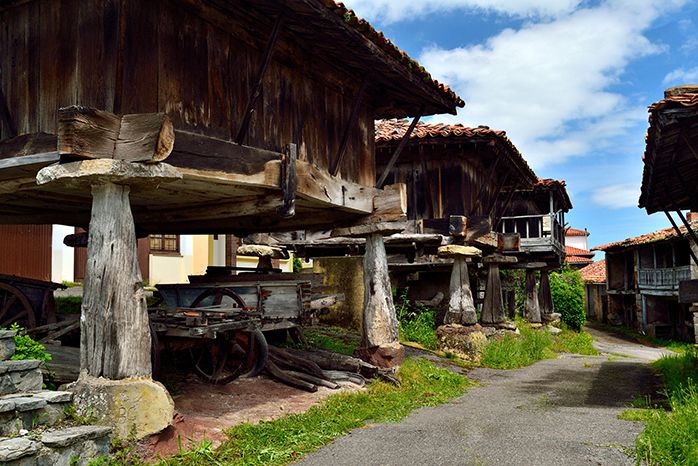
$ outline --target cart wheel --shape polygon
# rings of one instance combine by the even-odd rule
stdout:
[[[7,284],[0,283],[0,327],[6,327],[15,322],[24,328],[31,329],[36,327],[36,316],[31,304],[25,295],[19,289]]]
[[[235,308],[244,309],[245,304],[242,298],[230,288],[210,288],[201,293],[191,304],[192,309],[200,306],[202,307],[212,305],[228,304]]]
[[[205,346],[189,350],[196,373],[205,381],[216,384],[225,384],[240,377],[255,377],[265,368],[268,358],[268,346],[265,338],[261,330],[256,329],[252,331],[237,332],[235,340],[231,340],[227,337],[208,341]]]
[[[235,379],[237,375],[226,371],[225,368],[231,348],[231,345],[228,337],[221,334],[218,338],[210,340],[205,340],[203,346],[191,349],[190,354],[195,371],[202,379],[210,383],[219,384],[223,384]]]

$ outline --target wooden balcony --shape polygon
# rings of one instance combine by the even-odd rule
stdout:
[[[564,229],[555,214],[544,214],[540,215],[517,216],[509,217],[502,217],[499,231],[502,233],[520,233],[520,247],[522,251],[530,253],[554,253],[560,255],[564,254]]]
[[[648,289],[670,291],[674,291],[678,293],[679,285],[680,281],[688,280],[691,278],[690,269],[690,265],[677,267],[667,268],[642,268],[638,270],[638,275],[639,287],[642,289]]]

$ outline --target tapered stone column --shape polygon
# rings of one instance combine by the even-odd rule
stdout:
[[[553,320],[551,316],[554,312],[554,308],[550,284],[549,273],[547,270],[541,270],[540,275],[540,281],[538,293],[538,297],[541,316],[542,321],[549,321]]]
[[[444,324],[453,324],[472,325],[477,323],[477,316],[471,289],[468,271],[467,262],[471,258],[481,256],[481,252],[478,248],[457,245],[441,246],[438,251],[439,257],[452,258],[454,259],[450,282],[449,299],[449,303],[448,310],[444,318]]]
[[[541,314],[536,286],[535,270],[531,269],[526,269],[525,290],[525,300],[524,317],[531,323],[537,324],[541,322]]]
[[[495,254],[484,258],[483,262],[488,265],[488,274],[484,300],[481,316],[481,323],[490,325],[502,323],[506,321],[506,312],[503,301],[501,280],[499,270],[499,264],[516,263],[517,259],[514,257]]]

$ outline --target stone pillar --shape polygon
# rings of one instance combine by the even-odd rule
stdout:
[[[366,237],[365,253],[363,262],[364,278],[363,329],[363,339],[359,354],[368,361],[382,367],[391,367],[400,364],[404,358],[404,348],[399,344],[398,323],[392,296],[392,291],[388,271],[387,258],[382,235],[378,233],[372,233]]]
[[[536,283],[535,270],[531,269],[526,269],[525,290],[525,313],[524,317],[531,323],[537,324],[541,322],[541,312],[539,304],[538,295],[536,291]]]
[[[454,259],[450,282],[449,303],[449,307],[444,319],[444,324],[453,324],[472,325],[477,323],[477,316],[471,289],[467,263],[468,258],[473,257],[477,257],[481,255],[481,251],[477,248],[458,245],[441,246],[438,251],[439,257],[450,257]]]
[[[175,405],[163,386],[151,380],[151,349],[149,321],[137,255],[137,245],[134,222],[128,196],[132,189],[146,191],[164,183],[176,181],[183,175],[165,163],[145,164],[109,159],[91,159],[45,167],[37,175],[37,184],[55,184],[92,196],[92,208],[90,221],[86,271],[81,312],[81,372],[79,380],[71,387],[77,412],[82,415],[94,415],[99,423],[112,426],[116,435],[126,438],[134,428],[138,438],[160,431],[171,423]]]
[[[546,270],[541,270],[540,275],[540,281],[538,293],[538,297],[541,316],[543,321],[549,321],[553,320],[551,316],[554,312],[554,307],[550,285],[549,272]]]

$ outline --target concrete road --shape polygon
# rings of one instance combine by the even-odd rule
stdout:
[[[420,409],[399,423],[374,425],[356,430],[304,459],[303,464],[312,465],[628,465],[634,464],[628,453],[642,427],[641,423],[620,420],[616,417],[638,396],[650,393],[657,389],[657,383],[647,363],[666,352],[617,338],[599,330],[592,330],[598,346],[605,354],[594,357],[563,355],[558,359],[541,361],[529,367],[510,371],[475,369],[467,375],[481,384],[461,397],[439,407]]]

